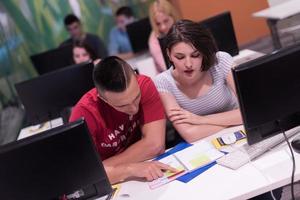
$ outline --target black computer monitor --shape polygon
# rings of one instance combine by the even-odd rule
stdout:
[[[61,47],[49,50],[45,52],[37,54],[30,56],[30,58],[37,72],[41,75],[61,68],[74,64],[73,57],[72,49],[72,45],[66,45]]]
[[[277,52],[240,65],[232,69],[241,112],[245,129],[247,134],[248,142],[250,145],[281,132],[292,128],[296,126],[300,125],[300,67],[299,63],[300,53],[300,46],[299,45],[284,49]]]
[[[27,125],[37,124],[43,122],[63,116],[64,111],[73,106],[74,106],[85,93],[94,87],[92,76],[94,63],[83,63],[74,65],[57,70],[37,77],[14,85],[20,98],[25,108],[26,114]],[[63,119],[66,121],[68,116]]]
[[[83,199],[95,199],[91,197],[100,197],[110,193],[112,189],[101,161],[91,138],[84,120],[80,120],[75,122],[49,130],[39,134],[5,145],[0,147],[0,195],[2,200],[48,200],[56,198],[62,195],[67,195],[79,190],[79,194],[84,194]]]
[[[169,58],[167,54],[166,41],[165,37],[166,39],[165,35],[164,37],[159,37],[158,39],[162,54],[163,54],[164,61],[167,69],[169,69],[171,67],[171,63]]]
[[[217,46],[220,51],[224,51],[228,53],[232,56],[238,55],[239,54],[239,50],[237,41],[231,16],[230,12],[227,11],[218,15],[211,17],[200,22],[200,24],[209,30],[213,36],[215,40]]]
[[[137,21],[129,24],[126,27],[127,32],[133,51],[133,52],[138,53],[144,51],[148,49],[148,41],[150,34],[152,30],[149,18],[144,18],[142,19]]]

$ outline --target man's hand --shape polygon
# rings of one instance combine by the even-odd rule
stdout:
[[[163,176],[163,172],[166,171],[177,172],[177,169],[174,168],[170,166],[157,161],[149,161],[151,162],[147,162],[133,163],[128,165],[129,174],[133,177],[144,178],[148,181],[151,181]]]
[[[180,108],[176,108],[170,109],[169,116],[168,116],[171,122],[176,124],[180,124],[185,123],[195,125],[202,125],[206,123],[205,121],[205,117],[194,114],[190,112],[179,107]]]

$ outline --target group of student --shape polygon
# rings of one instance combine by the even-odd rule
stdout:
[[[193,142],[216,132],[226,127],[241,124],[242,122],[235,93],[232,76],[229,69],[234,65],[232,57],[228,53],[218,52],[213,39],[211,35],[197,23],[189,20],[175,20],[172,14],[175,10],[167,0],[160,0],[153,3],[150,9],[150,17],[152,25],[156,25],[150,37],[149,43],[150,49],[155,50],[157,43],[157,37],[165,36],[168,55],[172,65],[171,69],[165,70],[155,78],[154,82],[148,77],[136,74],[130,65],[118,54],[114,56],[103,56],[100,62],[95,65],[93,76],[94,82],[96,87],[83,96],[73,109],[70,119],[72,121],[84,117],[102,159],[109,178],[112,183],[123,181],[132,177],[140,177],[149,180],[156,179],[162,175],[163,170],[175,170],[170,167],[158,162],[141,162],[152,158],[164,152],[165,148],[166,115],[183,139],[189,142]],[[86,41],[97,41],[92,35],[86,34]],[[113,38],[118,38],[115,28],[112,32]],[[74,49],[74,60],[77,60],[76,53],[78,45]],[[121,24],[128,23],[120,18]],[[102,44],[100,39],[97,44]],[[91,59],[95,54],[90,54]],[[128,21],[134,21],[133,17]],[[72,28],[68,27],[70,33]]]
[[[119,25],[111,31],[111,37],[126,44],[128,51],[116,51],[117,45],[111,44],[109,54],[113,53],[115,56],[107,56],[105,51],[99,50],[96,56],[86,48],[89,55],[89,59],[93,59],[100,55],[101,61],[95,64],[93,75],[95,88],[86,93],[74,107],[69,120],[74,121],[80,118],[84,118],[102,160],[109,179],[112,184],[132,179],[144,179],[151,181],[162,176],[165,170],[177,171],[173,168],[158,161],[149,161],[165,151],[165,140],[166,124],[169,120],[182,138],[188,142],[194,142],[217,132],[227,127],[243,124],[236,96],[233,78],[230,70],[234,65],[233,59],[228,53],[218,51],[215,43],[210,33],[199,24],[190,20],[180,19],[174,7],[166,0],[158,0],[151,3],[149,16],[153,29],[149,41],[149,49],[161,73],[152,80],[146,76],[136,74],[130,65],[124,60],[130,53],[130,44],[116,29],[124,30],[124,26]],[[157,37],[165,36],[167,54],[172,66],[166,71]],[[125,14],[128,19],[123,19],[122,12],[116,12],[121,25],[134,21],[134,16]],[[89,34],[85,34],[86,40],[100,45],[104,43]],[[78,45],[74,50],[74,60],[77,60],[76,48],[84,47]],[[70,33],[72,28],[68,27]]]

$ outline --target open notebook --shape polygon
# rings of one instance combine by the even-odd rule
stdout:
[[[206,141],[202,141],[182,150],[168,156],[159,160],[161,162],[169,165],[177,169],[179,171],[176,173],[172,173],[168,171],[164,172],[164,176],[149,183],[150,189],[154,189],[173,180],[182,175],[186,173],[191,172],[201,167],[203,167],[213,162],[225,154],[219,151],[210,143]]]

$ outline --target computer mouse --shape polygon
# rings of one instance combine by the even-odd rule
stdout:
[[[228,144],[232,144],[236,142],[237,141],[236,137],[234,133],[228,133],[223,135],[222,134],[221,138],[224,143],[230,145]]]
[[[298,153],[300,153],[300,137],[299,136],[297,137],[296,138],[292,140],[291,145],[294,151]]]

